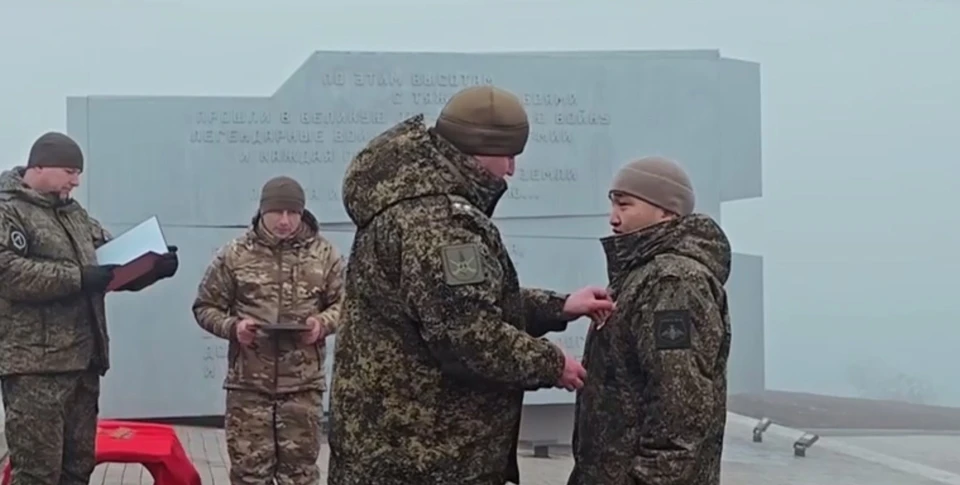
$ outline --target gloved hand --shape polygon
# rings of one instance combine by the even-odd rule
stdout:
[[[177,246],[168,246],[168,252],[160,257],[162,258],[155,263],[154,270],[158,280],[174,276],[178,269],[179,263],[177,253],[178,249]]]
[[[83,291],[94,293],[103,293],[113,278],[113,271],[119,265],[90,265],[81,269],[81,287]]]

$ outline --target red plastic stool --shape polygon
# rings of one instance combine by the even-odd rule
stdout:
[[[172,426],[144,423],[102,420],[98,424],[96,443],[96,463],[139,463],[153,475],[155,485],[201,485],[200,476],[183,448]],[[2,485],[9,485],[11,477],[11,466],[8,458],[3,466]]]

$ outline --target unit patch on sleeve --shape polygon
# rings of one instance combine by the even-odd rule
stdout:
[[[28,252],[28,241],[24,233],[18,229],[10,228],[8,231],[8,240],[5,241],[9,248],[21,256],[26,256]]]
[[[451,286],[458,286],[479,283],[485,281],[485,273],[480,248],[475,244],[442,246],[441,251],[444,270],[444,277],[447,284]]]
[[[654,313],[655,346],[657,350],[687,349],[691,347],[691,326],[692,316],[690,310],[671,310],[667,311],[659,311]]]

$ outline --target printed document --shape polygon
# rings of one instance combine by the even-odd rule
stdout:
[[[157,217],[153,216],[127,231],[116,237],[96,250],[97,262],[101,265],[126,265],[143,256],[150,253],[161,255],[167,253],[167,245]]]

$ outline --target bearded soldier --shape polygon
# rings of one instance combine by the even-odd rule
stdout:
[[[519,480],[516,451],[524,391],[557,386],[572,390],[582,386],[585,375],[580,364],[540,335],[566,328],[567,322],[589,313],[613,308],[604,289],[586,288],[570,295],[519,287],[517,273],[491,217],[530,133],[526,112],[515,95],[491,86],[477,86],[461,91],[450,99],[433,127],[427,127],[421,114],[401,122],[371,141],[350,163],[343,183],[345,208],[357,228],[348,268],[343,330],[338,334],[332,391],[330,485],[425,485],[429,484],[498,485]]]
[[[12,485],[86,485],[96,464],[94,453],[100,393],[100,379],[109,369],[109,343],[104,307],[105,292],[113,277],[114,266],[98,265],[95,250],[110,240],[111,236],[70,194],[79,184],[85,161],[79,145],[65,134],[50,132],[39,137],[31,148],[27,164],[0,174],[0,355],[0,376],[5,417],[5,430],[12,472]],[[118,289],[136,292],[175,274],[179,265],[175,247],[171,246],[148,273]]]

